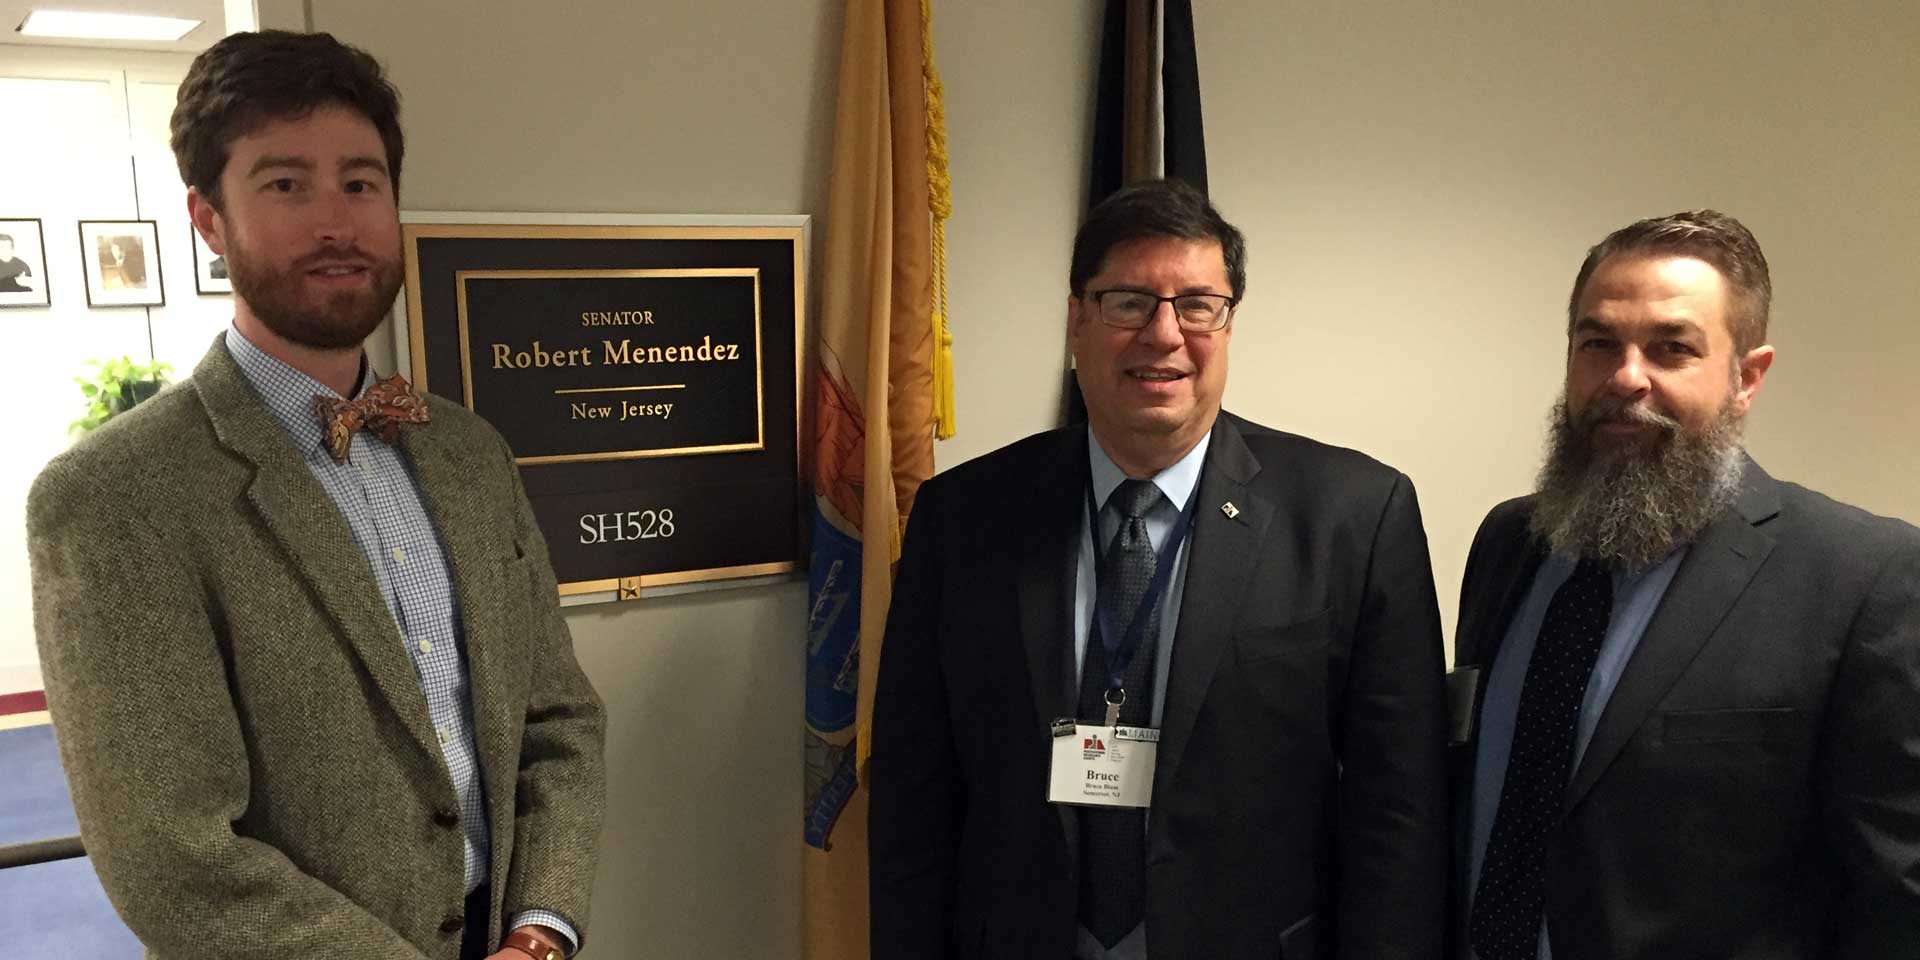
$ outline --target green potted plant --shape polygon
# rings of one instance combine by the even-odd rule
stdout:
[[[93,430],[111,418],[154,396],[168,382],[167,377],[173,372],[171,365],[160,361],[144,364],[136,363],[129,357],[123,357],[105,361],[93,360],[88,362],[99,369],[95,377],[75,377],[88,403],[86,414],[71,425],[73,431],[83,433]]]

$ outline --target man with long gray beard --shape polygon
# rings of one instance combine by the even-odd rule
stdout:
[[[1769,268],[1752,234],[1735,219],[1706,209],[1638,222],[1613,233],[1588,253],[1569,298],[1567,372],[1536,494],[1496,506],[1477,533],[1464,579],[1453,677],[1456,870],[1452,956],[1472,960],[1768,960],[1920,957],[1920,531],[1770,477],[1741,448],[1741,426],[1776,354],[1767,337]]]
[[[229,35],[197,58],[180,88],[171,133],[195,229],[231,265],[235,319],[186,381],[111,422],[50,464],[34,484],[28,510],[36,627],[51,710],[87,851],[115,908],[154,958],[365,958],[555,960],[583,941],[603,796],[602,707],[575,659],[546,554],[508,449],[497,433],[461,405],[415,394],[400,377],[379,378],[361,347],[393,303],[401,278],[396,198],[403,150],[396,93],[371,57],[324,34],[264,33]]]

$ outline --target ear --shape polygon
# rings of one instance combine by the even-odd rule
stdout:
[[[227,252],[224,234],[225,226],[224,219],[211,201],[195,188],[188,188],[187,205],[190,218],[195,228],[207,245],[216,255],[225,256]]]
[[[1738,361],[1737,372],[1739,380],[1733,400],[1737,413],[1744,416],[1750,408],[1753,398],[1759,391],[1774,359],[1775,349],[1770,345],[1762,345],[1748,352]]]
[[[1066,305],[1066,331],[1068,343],[1071,348],[1077,342],[1085,323],[1082,308],[1084,301],[1080,297],[1070,293]]]

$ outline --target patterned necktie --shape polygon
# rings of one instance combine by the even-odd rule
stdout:
[[[413,392],[405,379],[396,374],[369,387],[357,400],[346,400],[320,395],[313,396],[312,407],[323,429],[325,446],[337,464],[347,463],[354,433],[364,429],[390,444],[397,440],[401,428],[431,422],[425,400]]]
[[[1142,921],[1144,905],[1146,810],[1084,807],[1079,812],[1081,835],[1079,883],[1079,914],[1082,925],[1109,949]],[[1122,519],[1108,550],[1096,600],[1114,631],[1125,632],[1132,623],[1155,570],[1156,558],[1143,515],[1161,498],[1160,490],[1149,481],[1125,480],[1108,498],[1108,508]],[[1158,602],[1140,626],[1138,644],[1121,677],[1126,699],[1119,709],[1119,724],[1129,726],[1150,725],[1160,610]],[[1091,635],[1083,664],[1078,715],[1083,722],[1104,725],[1111,672],[1103,645]]]
[[[1612,602],[1612,577],[1597,561],[1582,560],[1550,603],[1524,677],[1509,760],[1470,915],[1468,937],[1479,960],[1537,960],[1545,896],[1544,869],[1548,844],[1560,818],[1585,692],[1609,624]]]

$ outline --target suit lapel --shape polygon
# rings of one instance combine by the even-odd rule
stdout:
[[[440,756],[424,696],[398,630],[365,558],[333,503],[232,358],[220,338],[191,377],[220,443],[251,465],[255,473],[246,494],[287,559],[361,661],[378,691],[417,742],[435,759]]]
[[[1063,432],[1062,446],[1055,451],[1056,463],[1040,463],[1032,471],[1035,481],[1030,500],[1024,542],[1019,554],[1016,590],[1032,695],[1041,728],[1034,735],[1049,738],[1048,725],[1057,718],[1074,716],[1077,710],[1076,669],[1071,660],[1074,625],[1072,620],[1077,583],[1085,489],[1089,472],[1086,432],[1082,429]],[[1077,857],[1077,813],[1067,804],[1054,804],[1071,856]]]
[[[1065,463],[1037,467],[1031,505],[1031,522],[1026,525],[1026,541],[1020,554],[1017,588],[1021,623],[1035,707],[1044,726],[1056,718],[1073,716],[1077,710],[1076,665],[1072,663],[1073,613],[1084,512],[1084,491],[1089,470],[1084,429],[1063,433],[1067,446],[1058,451]]]
[[[1458,640],[1462,646],[1456,653],[1456,664],[1481,667],[1482,673],[1480,694],[1484,694],[1487,676],[1521,603],[1547,554],[1544,544],[1528,534],[1524,525],[1507,539],[1498,555],[1488,558],[1488,569],[1480,581],[1498,585],[1498,592],[1488,593],[1470,590]],[[1476,698],[1476,719],[1480,701]]]
[[[1221,413],[1215,425],[1201,478],[1194,495],[1198,498],[1165,697],[1155,783],[1164,787],[1178,770],[1209,686],[1230,643],[1232,624],[1275,507],[1267,495],[1249,485],[1261,469],[1229,415]],[[1236,514],[1230,518],[1221,507],[1231,502]]]
[[[1779,512],[1778,484],[1749,459],[1742,493],[1734,508],[1710,525],[1691,546],[1636,649],[1626,665],[1569,786],[1564,807],[1570,811],[1585,796],[1709,640],[1769,555],[1774,540],[1756,527]]]
[[[495,694],[510,681],[504,639],[509,585],[502,581],[502,564],[510,549],[492,543],[486,532],[512,523],[511,519],[487,516],[484,498],[461,493],[474,489],[475,482],[446,437],[444,427],[430,424],[401,433],[401,448],[413,466],[416,483],[446,553],[450,576],[459,607],[472,708],[484,782],[497,823],[504,810],[509,817],[515,785],[510,778],[502,780],[517,726],[512,714],[515,698]],[[444,405],[451,402],[437,397],[431,402]]]

